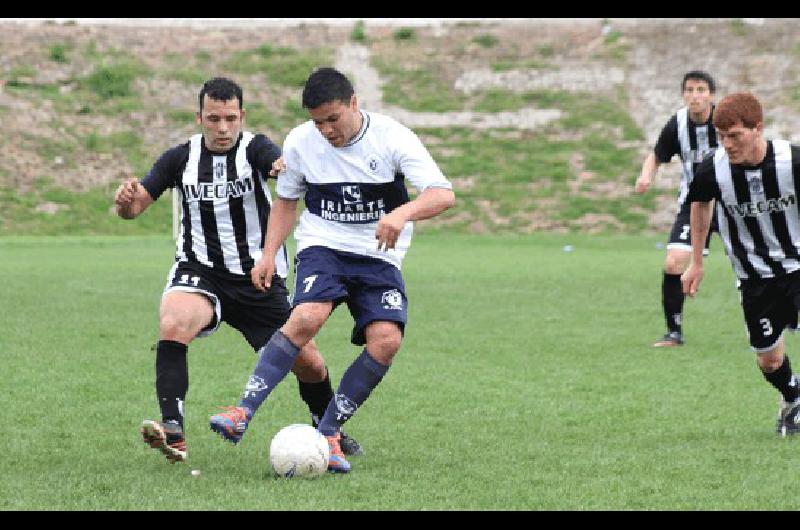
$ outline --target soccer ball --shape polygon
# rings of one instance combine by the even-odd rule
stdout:
[[[313,427],[306,424],[292,424],[280,430],[273,438],[270,445],[270,462],[274,471],[278,476],[286,478],[299,477],[315,477],[326,473],[330,456],[329,446],[326,438]]]

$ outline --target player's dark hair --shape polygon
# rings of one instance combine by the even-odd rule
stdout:
[[[348,105],[354,92],[353,86],[346,76],[334,68],[328,67],[322,67],[314,71],[306,81],[302,96],[302,106],[307,109],[314,109],[324,104],[339,100]]]
[[[239,109],[241,109],[243,104],[243,92],[241,87],[233,81],[227,78],[222,77],[218,77],[209,80],[204,83],[199,94],[199,106],[201,112],[202,110],[204,97],[207,93],[210,99],[217,101],[228,101],[237,98],[239,103]]]
[[[731,94],[723,98],[716,107],[713,118],[713,124],[717,129],[727,130],[741,122],[744,127],[752,129],[756,127],[759,123],[763,123],[763,110],[759,101],[752,93],[745,92]]]
[[[684,76],[681,85],[681,91],[685,90],[685,87],[687,80],[693,80],[702,81],[706,82],[711,93],[716,93],[716,86],[714,80],[711,75],[704,71],[698,70],[692,70],[694,71],[687,72]]]

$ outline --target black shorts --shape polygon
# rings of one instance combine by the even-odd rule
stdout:
[[[742,280],[740,287],[742,307],[751,346],[756,352],[765,352],[771,350],[779,343],[785,329],[796,331],[798,324],[798,311],[800,307],[800,270],[778,278],[764,279]]]
[[[265,294],[254,287],[248,274],[242,276],[215,270],[200,264],[188,262],[176,262],[170,271],[164,293],[176,290],[199,293],[207,296],[214,306],[214,318],[197,336],[204,337],[216,331],[223,320],[241,333],[254,350],[261,348],[272,335],[277,330],[287,321],[291,311],[288,293],[284,278],[274,275],[270,289]]]
[[[680,208],[672,228],[667,246],[667,250],[672,248],[691,251],[690,217],[691,203],[686,200]],[[713,232],[718,232],[718,228],[716,212],[714,207],[711,225],[704,248],[708,249]]]

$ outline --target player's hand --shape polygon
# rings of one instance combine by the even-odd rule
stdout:
[[[279,173],[286,169],[286,164],[283,155],[273,162],[272,167],[269,173],[269,175],[273,177],[277,177]]]
[[[397,210],[382,217],[378,222],[376,230],[377,249],[387,251],[395,248],[399,236],[405,225],[406,221],[403,217],[396,215]]]
[[[275,264],[274,257],[263,255],[261,259],[256,263],[250,273],[252,282],[256,289],[265,292],[271,287],[271,281],[275,272]]]
[[[703,278],[704,274],[703,268],[692,263],[681,276],[682,290],[684,294],[693,297],[698,293],[700,284]]]
[[[137,192],[140,185],[135,176],[124,181],[117,189],[115,196],[115,204],[123,208],[127,208],[131,206],[135,198]]]
[[[634,190],[638,195],[647,191],[651,183],[649,178],[642,176],[640,176],[636,181]]]

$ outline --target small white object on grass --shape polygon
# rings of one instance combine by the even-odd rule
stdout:
[[[663,249],[664,248],[664,244],[662,242],[658,242],[655,244],[655,248],[659,250]]]
[[[201,475],[201,470],[199,469],[192,469],[191,471],[191,475],[196,477]]]
[[[573,246],[568,244],[563,247],[563,251],[566,252],[572,252],[573,250]]]

